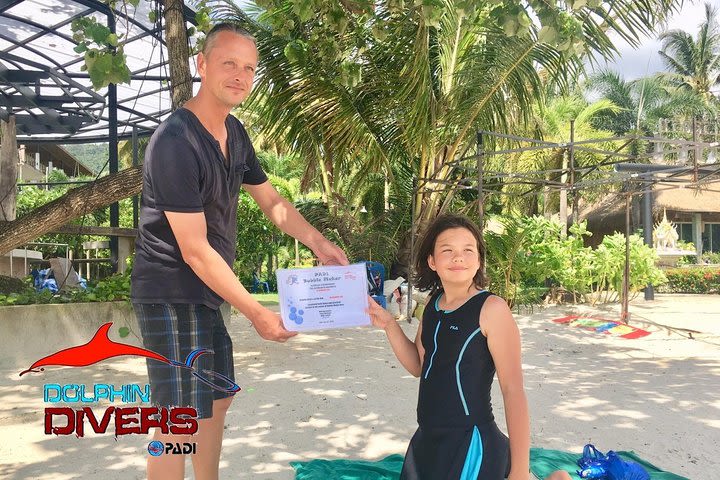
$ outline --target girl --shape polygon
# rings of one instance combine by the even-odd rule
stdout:
[[[417,288],[431,292],[414,342],[407,338],[394,318],[374,301],[370,301],[368,310],[374,325],[385,330],[394,353],[405,368],[420,380],[417,416],[419,426],[408,447],[400,479],[436,480],[447,479],[476,480],[528,480],[530,436],[528,407],[523,385],[519,330],[505,301],[484,290],[486,283],[484,277],[485,247],[480,230],[465,216],[441,215],[430,225],[421,242],[415,262]],[[509,440],[495,425],[490,398],[491,386],[496,370],[503,396]],[[549,477],[554,480],[570,479],[566,472],[556,472]]]

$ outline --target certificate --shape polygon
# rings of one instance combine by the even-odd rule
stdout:
[[[370,319],[366,311],[368,302],[367,273],[365,262],[346,266],[325,266],[301,269],[277,269],[277,279],[281,316],[285,327],[292,331],[307,331],[334,328],[340,328],[371,325]]]

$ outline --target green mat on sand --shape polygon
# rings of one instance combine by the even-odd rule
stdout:
[[[318,459],[307,462],[289,462],[296,471],[296,480],[398,480],[404,459],[403,455],[395,454],[378,461],[354,460],[326,460]]]
[[[325,460],[319,459],[306,462],[289,462],[296,471],[296,480],[398,480],[403,461],[403,455],[394,454],[379,461],[355,460]],[[580,478],[574,473],[577,469],[576,462],[581,454],[538,448],[532,448],[530,453],[532,473],[539,478],[543,478],[555,470],[567,470],[574,479]],[[619,451],[618,454],[626,460],[637,462],[647,470],[652,480],[687,480],[689,479],[662,470],[636,456],[633,452]]]

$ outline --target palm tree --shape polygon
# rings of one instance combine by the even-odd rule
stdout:
[[[475,132],[480,129],[514,133],[531,119],[534,105],[543,101],[547,81],[563,86],[581,66],[581,48],[606,56],[615,49],[606,34],[611,29],[632,42],[675,7],[676,1],[655,0],[650,9],[628,0],[616,1],[612,9],[598,3],[562,13],[542,2],[538,10],[457,0],[426,1],[421,8],[395,0],[365,2],[375,9],[353,14],[342,2],[322,2],[324,9],[310,16],[294,1],[263,2],[270,10],[245,12],[231,2],[215,11],[218,17],[238,22],[255,35],[261,59],[256,86],[248,104],[266,138],[281,141],[309,163],[305,175],[319,179],[327,204],[313,210],[313,216],[349,217],[341,222],[328,217],[324,223],[329,230],[357,242],[379,232],[404,252],[410,237],[406,232],[412,220],[421,228],[438,213],[474,199],[446,186],[464,174],[464,167],[475,167],[475,160],[462,160],[474,150]],[[360,215],[360,199],[379,198],[380,182],[386,183],[388,203],[396,207]],[[409,218],[413,178],[435,180],[415,196],[415,218]],[[342,18],[341,27],[331,30],[332,19]],[[538,11],[543,25],[534,25],[531,19]]]
[[[659,133],[662,137],[668,135],[660,124],[664,119],[684,125],[692,118],[717,118],[719,104],[715,101],[707,102],[706,98],[694,91],[679,85],[664,74],[627,81],[622,78],[617,72],[604,71],[590,77],[586,85],[588,92],[601,94],[603,99],[609,100],[621,108],[616,111],[605,111],[594,117],[592,123],[596,128],[609,130],[618,135],[635,135],[652,137]],[[648,154],[655,147],[652,142],[632,140],[628,152],[635,155]]]
[[[519,7],[509,10],[484,3],[469,12],[465,1],[443,0],[441,8],[428,18],[424,7],[393,8],[398,2],[376,2],[375,14],[360,18],[344,10],[344,33],[337,31],[330,41],[336,46],[336,55],[322,56],[315,30],[326,18],[304,20],[295,14],[296,2],[284,2],[258,17],[251,17],[231,3],[218,11],[219,16],[241,22],[256,36],[262,60],[258,82],[250,106],[263,104],[261,114],[267,133],[284,139],[320,171],[325,192],[331,203],[337,178],[351,172],[360,183],[372,171],[392,172],[391,163],[412,165],[418,177],[445,181],[455,173],[449,163],[460,159],[473,142],[476,129],[509,131],[529,120],[532,105],[543,98],[544,87],[539,70],[545,70],[546,77],[559,81],[581,65],[573,49],[581,50],[583,41],[593,53],[604,55],[614,51],[606,32],[608,26],[631,41],[673,9],[677,2],[660,1],[641,7],[630,1],[616,2],[611,10],[597,3],[554,17],[546,10],[538,10],[545,25],[539,30],[530,20],[529,12]],[[427,221],[436,214],[446,196],[439,192],[418,193],[417,204],[422,206],[415,220]],[[548,43],[553,35],[560,38],[556,48]],[[348,23],[355,26],[354,34],[347,33]],[[559,19],[571,26],[562,31]]]
[[[691,90],[704,99],[707,105],[716,99],[711,90],[720,82],[720,34],[717,23],[717,10],[709,3],[705,3],[705,19],[701,26],[696,39],[690,33],[680,30],[672,30],[664,33],[659,37],[662,42],[662,48],[660,54],[666,65],[671,72],[668,76],[675,84],[685,89]]]
[[[567,173],[569,157],[569,150],[566,145],[556,148],[521,152],[495,157],[490,161],[490,169],[511,175],[501,187],[505,213],[525,215],[534,215],[542,212],[547,218],[560,212],[561,198],[567,193],[564,189],[560,194],[549,186],[558,182],[567,183]],[[525,130],[527,137],[540,138],[546,141],[561,144],[568,142],[570,138],[570,121],[574,122],[574,135],[576,141],[585,139],[609,137],[611,133],[596,128],[593,121],[601,115],[611,113],[618,113],[621,109],[610,100],[601,99],[591,103],[584,99],[579,91],[563,96],[555,96],[547,100],[546,105],[538,105],[534,108],[532,120]],[[605,156],[587,152],[578,151],[574,153],[575,167],[584,167],[595,166],[606,160]],[[614,144],[609,142],[600,148],[610,149],[614,148]],[[592,192],[584,190],[583,195],[592,196]],[[611,168],[606,166],[600,170]]]
[[[618,110],[601,112],[593,118],[592,124],[597,128],[613,132],[617,136],[631,133],[646,134],[651,134],[654,130],[657,120],[664,115],[664,107],[671,99],[671,89],[669,84],[660,77],[648,77],[627,81],[617,72],[606,70],[592,75],[586,83],[585,88],[587,92],[600,94],[602,99],[608,100],[618,107]]]

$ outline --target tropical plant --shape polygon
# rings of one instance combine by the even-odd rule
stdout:
[[[563,195],[567,198],[567,191],[559,191],[560,184],[569,184],[570,149],[568,145],[572,134],[575,141],[609,138],[612,133],[595,128],[592,122],[598,116],[608,112],[619,112],[619,108],[609,100],[603,99],[590,103],[578,91],[567,95],[550,97],[544,105],[538,103],[533,109],[531,123],[523,129],[526,137],[538,138],[557,145],[538,149],[536,144],[505,142],[512,147],[533,147],[528,150],[490,156],[487,161],[488,169],[502,174],[502,180],[490,181],[487,186],[490,190],[495,182],[496,189],[502,193],[503,212],[531,216],[542,212],[547,218],[560,212],[560,200]],[[614,151],[620,147],[614,142],[610,140],[596,144],[597,153],[578,149],[574,152],[575,182],[592,180],[612,167],[608,164],[608,155],[600,154],[599,150]],[[585,188],[576,193],[575,201],[579,204],[580,196],[590,202],[598,195],[598,191],[607,192],[607,184],[597,188]]]
[[[706,106],[717,100],[711,90],[720,80],[720,33],[717,22],[717,10],[709,3],[705,3],[705,19],[701,24],[696,38],[686,31],[680,30],[672,30],[664,33],[659,37],[662,42],[661,57],[670,71],[667,77],[670,81],[682,88],[692,91],[703,99]]]
[[[5,294],[0,294],[0,306],[43,304],[121,301],[130,301],[130,271],[123,274],[116,274],[89,285],[87,289],[74,288],[53,293],[46,289],[37,292],[31,285],[32,279],[28,277],[25,284],[26,288],[21,291]]]
[[[239,195],[239,201],[237,213],[237,250],[234,265],[235,272],[244,284],[252,285],[253,273],[274,284],[275,269],[280,268],[286,268],[295,262],[295,244],[290,237],[284,234],[266,217],[252,197],[242,189]],[[269,174],[270,181],[282,196],[292,201],[298,194],[298,179],[288,180]],[[307,263],[313,254],[304,246],[298,244],[298,253],[302,262]]]
[[[597,250],[584,246],[584,238],[590,235],[584,222],[572,225],[568,235],[562,234],[562,224],[535,215],[534,217],[493,217],[492,222],[502,226],[501,231],[487,231],[484,236],[488,246],[487,269],[492,289],[513,304],[524,289],[552,285],[571,293],[576,300],[597,301],[615,301],[621,291],[625,260],[625,237],[621,234],[606,236]],[[655,266],[656,252],[645,244],[639,236],[633,234],[630,239],[630,293],[634,295],[649,284],[662,285],[666,280],[659,268]]]
[[[508,131],[529,118],[532,105],[543,98],[543,77],[560,84],[579,68],[583,51],[606,56],[615,49],[607,33],[612,29],[632,43],[674,8],[677,2],[660,1],[642,5],[628,1],[614,2],[613,7],[596,1],[559,4],[533,1],[523,6],[510,2],[501,4],[450,0],[433,0],[412,5],[397,0],[376,2],[356,1],[321,2],[310,0],[268,0],[257,3],[264,9],[247,14],[232,3],[217,10],[218,16],[240,22],[256,36],[261,58],[257,87],[248,107],[258,109],[264,132],[294,146],[319,174],[331,214],[336,208],[337,179],[352,172],[356,182],[363,182],[371,171],[391,176],[394,163],[409,164],[417,177],[434,179],[442,186],[459,175],[454,162],[463,159],[477,129]],[[454,202],[454,194],[434,187],[417,193],[415,220],[423,224]]]
[[[612,111],[599,112],[591,121],[594,127],[612,132],[616,135],[624,135],[630,133],[637,133],[643,135],[652,134],[656,129],[658,119],[666,116],[664,107],[670,100],[669,85],[659,77],[645,77],[630,81],[625,80],[619,73],[608,70],[603,70],[591,76],[585,86],[588,92],[592,94],[600,94],[605,99],[613,103],[618,108]]]
[[[592,253],[592,262],[595,276],[593,280],[594,302],[602,298],[606,301],[616,301],[621,292],[625,263],[626,238],[624,234],[616,233],[604,236],[602,242]],[[666,277],[656,265],[657,257],[657,251],[644,243],[643,239],[639,235],[633,234],[630,238],[629,260],[631,265],[628,286],[630,295],[634,296],[648,285],[661,285],[667,281]]]

